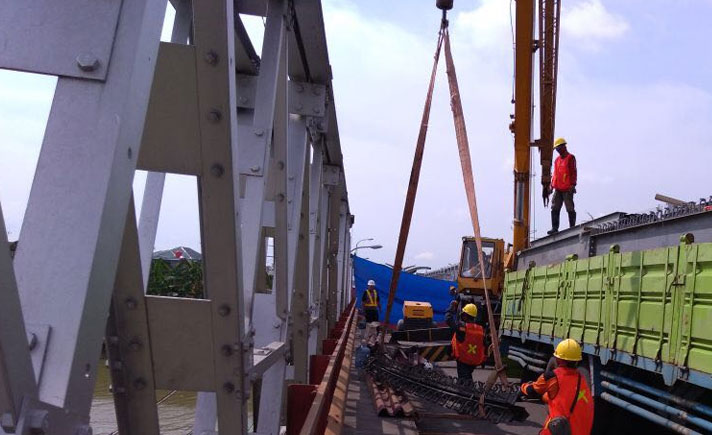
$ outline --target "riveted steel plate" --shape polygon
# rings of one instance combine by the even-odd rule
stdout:
[[[0,0],[0,68],[60,76],[83,78],[103,81],[106,77],[122,0]]]

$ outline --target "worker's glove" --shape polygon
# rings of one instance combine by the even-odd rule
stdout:
[[[542,192],[542,196],[544,207],[547,207],[549,204],[549,197],[551,193],[550,187],[548,186],[544,186]]]

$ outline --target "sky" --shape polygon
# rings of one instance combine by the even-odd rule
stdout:
[[[712,0],[563,0],[559,65],[556,135],[565,137],[578,162],[579,176],[576,199],[579,221],[616,211],[636,212],[655,208],[654,194],[659,193],[692,201],[712,194],[708,167],[712,157],[712,53],[709,47]],[[393,263],[408,180],[439,27],[440,12],[430,0],[324,0],[323,8],[351,213],[355,215],[352,241],[370,238],[383,249],[360,251],[361,255],[382,263]],[[469,137],[483,235],[511,241],[513,189],[513,138],[508,129],[511,106],[513,61],[510,0],[457,0],[450,14],[451,39]],[[436,268],[458,261],[461,236],[472,234],[450,110],[442,60],[434,97],[421,177],[404,264]],[[0,70],[0,198],[10,241],[18,238],[49,111],[56,78]],[[200,249],[195,179],[187,176],[168,175],[155,249],[184,245]],[[533,236],[540,237],[549,229],[549,210],[542,207],[538,177],[534,182]],[[263,25],[261,18],[245,17],[246,27],[255,40],[260,37]],[[145,174],[138,171],[133,185],[140,204]],[[173,14],[169,7],[162,37],[167,41]],[[538,152],[533,152],[533,172],[539,177]],[[532,136],[539,137],[536,122]]]

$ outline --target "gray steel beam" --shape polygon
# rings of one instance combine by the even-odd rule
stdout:
[[[37,387],[33,370],[23,316],[13,268],[2,210],[0,206],[0,417],[3,428],[8,431],[14,430],[19,418],[24,397],[32,398],[37,396]]]
[[[241,132],[238,141],[237,159],[240,164],[241,173],[245,175],[241,184],[241,200],[245,206],[242,211],[241,222],[243,233],[243,279],[248,316],[252,313],[254,289],[256,285],[259,257],[259,246],[261,242],[262,212],[262,204],[265,199],[265,188],[269,172],[267,166],[267,155],[272,139],[279,74],[279,66],[286,28],[284,13],[286,3],[282,0],[271,0],[266,24],[263,47],[262,60],[255,98],[256,102],[254,113],[251,117],[249,111],[241,111],[238,120]]]
[[[251,349],[244,339],[245,311],[242,265],[242,245],[239,204],[236,199],[239,191],[237,149],[236,84],[234,72],[234,13],[232,0],[204,0],[193,4],[194,38],[199,99],[198,100],[200,127],[202,166],[199,188],[205,287],[212,304],[211,316],[213,361],[215,374],[213,390],[216,394],[218,424],[222,433],[245,433],[247,425],[246,406],[250,381],[244,376],[252,363]],[[205,423],[196,420],[196,430]],[[202,395],[202,399],[210,401],[209,396]]]
[[[150,333],[145,299],[141,260],[139,256],[139,245],[134,208],[132,199],[128,210],[112,299],[112,305],[106,331],[106,344],[118,426],[121,433],[160,434],[155,392],[156,386],[153,367],[155,356],[152,351],[154,335]]]
[[[99,14],[86,18],[92,26],[49,27],[27,36],[23,43],[39,46],[49,36],[62,44],[69,28],[73,37],[85,41],[110,39],[111,59],[99,59],[106,71],[106,82],[59,77],[21,233],[21,238],[15,260],[15,268],[26,323],[48,323],[52,328],[39,389],[40,400],[88,418],[104,327],[109,308],[136,161],[139,150],[166,3],[160,0],[124,0],[121,5],[118,18]],[[69,17],[83,1],[68,1],[36,13],[52,16],[46,22],[61,23],[78,17]],[[26,8],[26,1],[17,1],[1,9],[10,12]],[[47,73],[40,63],[22,69]],[[49,60],[36,51],[32,57],[41,62]],[[85,68],[80,62],[72,64],[76,68]],[[92,12],[90,7],[81,14]],[[119,8],[118,2],[110,6]]]
[[[291,273],[288,219],[289,219],[289,204],[287,176],[290,162],[288,156],[290,149],[296,145],[289,142],[288,125],[287,76],[287,30],[279,9],[268,12],[269,25],[280,19],[279,48],[277,52],[276,74],[274,84],[276,88],[273,110],[272,162],[269,174],[275,206],[274,211],[275,226],[274,231],[274,262],[275,272],[272,292],[268,295],[257,295],[269,300],[267,310],[260,310],[260,319],[252,319],[256,329],[255,344],[260,345],[265,342],[285,342],[288,332],[288,323]],[[262,378],[257,432],[275,434],[279,433],[286,369],[286,362],[283,357],[274,360],[273,365],[266,369]],[[270,1],[268,6],[280,8],[283,14],[286,9],[286,3],[274,1]],[[266,80],[273,77],[261,75],[258,79],[258,85],[265,85]],[[258,99],[255,110],[255,122],[259,119],[260,104]],[[272,65],[272,60],[263,57],[263,65]],[[271,319],[272,325],[265,325],[263,321]],[[258,273],[256,279],[263,279]],[[262,256],[260,263],[265,262]]]

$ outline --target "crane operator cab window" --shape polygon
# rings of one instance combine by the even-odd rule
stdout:
[[[475,241],[467,241],[463,247],[461,276],[468,278],[482,278],[482,270],[479,263],[479,259],[477,253],[477,247]],[[485,278],[487,279],[491,278],[492,268],[492,261],[495,247],[493,242],[482,242],[482,256],[484,267]]]

